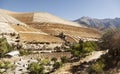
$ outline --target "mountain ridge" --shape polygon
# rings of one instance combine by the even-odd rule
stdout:
[[[101,31],[105,31],[109,29],[114,29],[120,27],[120,18],[117,17],[113,19],[109,18],[101,19],[92,18],[88,17],[82,17],[73,21],[76,22],[86,26],[98,29]]]

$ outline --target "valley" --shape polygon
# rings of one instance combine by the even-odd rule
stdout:
[[[110,33],[103,35],[103,31],[100,29],[87,26],[85,23],[78,22],[78,23],[66,20],[49,13],[43,12],[16,12],[0,9],[0,73],[7,74],[7,73],[12,74],[79,74],[87,72],[92,74],[93,73],[103,72],[105,66],[104,65],[106,62],[105,57],[102,58],[105,60],[101,60],[101,57],[107,55],[111,54],[117,55],[119,54],[114,54],[115,50],[114,49],[113,53],[110,52],[113,50],[107,51],[112,48],[112,46],[116,49],[119,48],[119,44],[118,46],[114,45],[110,44],[109,41],[110,40],[112,41],[111,37],[112,38],[114,39],[113,42],[116,43],[116,40],[119,39],[119,35],[117,35],[119,29],[115,31],[109,31]],[[115,37],[110,34],[116,35]],[[110,37],[109,39],[109,34],[111,35]],[[107,47],[107,43],[108,45],[110,47]],[[96,66],[97,68],[99,70],[96,70]],[[108,43],[107,42],[105,43],[108,39]],[[118,47],[116,48],[114,46]],[[117,63],[116,61],[115,64]],[[97,62],[97,66],[96,65]]]

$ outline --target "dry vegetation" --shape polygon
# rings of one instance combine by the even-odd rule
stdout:
[[[69,39],[71,43],[72,42],[75,41],[73,42],[79,41],[80,38],[100,38],[101,35],[100,32],[97,31],[97,30],[85,28],[70,26],[61,24],[57,24],[43,23],[28,23],[30,26],[35,28],[39,30],[41,30],[46,33],[50,35],[59,35],[62,31],[66,36],[67,34],[68,41]]]
[[[25,23],[29,22],[33,20],[33,13],[17,13],[15,14],[11,14],[13,17]]]
[[[44,42],[59,42],[57,43],[61,42],[59,43],[63,42],[61,39],[53,36],[40,34],[30,33],[20,33],[21,40],[26,41],[31,41]]]

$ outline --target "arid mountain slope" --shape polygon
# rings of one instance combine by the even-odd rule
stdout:
[[[78,42],[80,38],[81,39],[89,39],[87,40],[93,39],[100,38],[101,34],[100,32],[94,29],[85,27],[85,26],[80,25],[80,24],[65,20],[51,14],[47,13],[41,13],[35,12],[31,13],[11,12],[5,11],[7,16],[9,15],[10,17],[10,19],[6,18],[4,18],[14,22],[19,20],[19,22],[17,22],[13,23],[17,25],[11,25],[9,22],[8,24],[16,31],[20,33],[22,37],[20,38],[24,37],[23,38],[23,41],[25,37],[26,39],[24,40],[30,40],[28,39],[27,39],[27,35],[30,35],[33,41],[35,39],[35,41],[41,41],[44,39],[40,38],[39,39],[42,39],[40,40],[36,40],[39,38],[36,38],[33,36],[37,36],[40,37],[42,35],[46,35],[45,40],[46,38],[45,42],[46,40],[47,42],[47,38],[49,42],[50,40],[49,41],[50,37],[52,40],[52,36],[54,39],[58,39],[59,40],[55,40],[58,41],[61,39],[55,38],[54,37],[55,37],[59,35],[59,34],[63,32],[66,36],[67,38],[65,39],[69,41]],[[20,25],[23,24],[27,26]],[[1,14],[3,12],[1,11],[0,11]],[[39,33],[41,35],[39,36],[38,36]],[[13,19],[14,17],[14,20]]]
[[[109,29],[115,29],[119,27],[120,27],[120,18],[116,18],[112,19],[109,18],[105,19],[99,19],[87,17],[82,17],[74,21],[84,25],[86,25],[86,26],[98,29],[101,31],[105,31]]]
[[[40,42],[38,41],[49,42],[58,42],[56,41],[61,42],[63,42],[61,39],[53,36],[48,35],[48,34],[43,32],[40,30],[35,29],[29,26],[23,22],[20,21],[16,19],[10,15],[12,12],[10,14],[6,12],[8,14],[2,13],[2,11],[0,11],[0,34],[9,35],[11,34],[9,33],[15,33],[20,35],[21,42],[22,40],[23,42],[26,41],[36,41]],[[10,39],[9,37],[8,39]],[[52,38],[54,39],[51,39]]]
[[[7,33],[5,32],[9,33],[16,32],[16,33],[18,32],[14,30],[11,26],[12,25],[17,25],[19,23],[21,25],[26,26],[26,24],[17,20],[9,15],[5,14],[1,12],[0,13],[0,33]]]
[[[26,23],[33,22],[45,23],[43,22],[48,23],[53,23],[64,24],[73,26],[82,27],[86,27],[84,26],[83,26],[77,23],[69,21],[66,20],[53,15],[48,13],[42,12],[32,12],[34,13],[30,12],[32,13],[15,13],[11,14],[13,13],[10,14],[17,19]]]

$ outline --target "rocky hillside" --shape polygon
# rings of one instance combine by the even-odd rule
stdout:
[[[0,33],[3,33],[8,32],[6,33],[18,32],[14,30],[10,25],[10,24],[13,25],[17,25],[19,23],[21,25],[26,26],[26,24],[22,22],[21,22],[18,20],[9,15],[5,14],[1,12],[0,13]]]
[[[33,22],[45,23],[43,22],[47,23],[55,23],[68,25],[80,27],[86,27],[83,25],[81,25],[77,23],[66,20],[58,17],[49,13],[43,12],[33,12],[29,13],[15,13],[11,14],[13,13],[9,14],[11,15],[15,18],[26,23]]]
[[[25,13],[19,12],[15,12],[4,10],[0,10],[0,20],[1,20],[0,22],[3,23],[3,22],[7,24],[8,27],[9,25],[11,30],[12,29],[20,34],[21,37],[20,38],[24,41],[40,41],[45,42],[43,41],[53,42],[57,41],[59,42],[63,42],[63,40],[62,40],[58,37],[57,37],[60,33],[64,33],[66,36],[66,40],[70,41],[71,42],[78,42],[80,38],[81,39],[90,40],[99,38],[101,37],[101,33],[100,32],[96,30],[91,28],[87,28],[86,26],[70,21],[63,19],[48,13],[35,12]],[[2,28],[0,29],[6,30],[4,29],[1,27]],[[1,24],[1,26],[2,26],[4,25]],[[29,35],[30,37],[27,36]]]
[[[102,31],[104,31],[110,29],[114,29],[118,27],[120,27],[120,18],[108,19],[99,19],[87,17],[82,17],[78,19],[73,22],[77,22],[81,24],[85,25],[89,27],[96,28]]]

